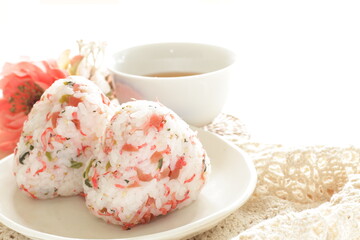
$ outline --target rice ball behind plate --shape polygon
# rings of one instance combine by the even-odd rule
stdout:
[[[79,194],[83,191],[82,180],[82,174],[87,160],[92,157],[103,135],[107,124],[114,112],[109,100],[94,83],[82,77],[69,77],[65,79],[58,80],[44,92],[41,98],[33,107],[23,127],[22,133],[15,152],[14,171],[18,187],[33,198],[45,199],[60,196],[67,196]]]
[[[206,153],[195,132],[171,110],[158,103],[143,100],[129,102],[120,106],[120,110],[114,115],[106,130],[101,152],[98,157],[91,160],[85,170],[84,175],[84,189],[87,206],[94,215],[101,218],[107,222],[120,225],[126,230],[140,223],[146,223],[156,216],[165,215],[170,212],[188,205],[196,199],[207,178],[210,171],[210,163]]]

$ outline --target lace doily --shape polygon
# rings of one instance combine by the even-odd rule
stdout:
[[[248,135],[240,134],[238,139],[234,139],[227,131],[219,131],[219,126],[226,128],[225,124],[215,122],[206,128],[210,131],[214,131],[228,140],[232,141],[249,155],[253,161],[258,175],[258,182],[253,195],[248,202],[212,229],[194,237],[190,240],[217,239],[241,239],[334,239],[343,240],[360,239],[360,148],[352,146],[304,146],[296,148],[273,144],[264,144],[248,141]],[[238,120],[227,122],[231,129],[238,129],[232,125],[238,125]]]
[[[310,146],[294,148],[281,145],[264,144],[253,142],[242,123],[233,116],[222,114],[212,124],[205,127],[206,130],[216,133],[233,142],[248,154],[254,163],[258,174],[258,182],[253,196],[240,208],[213,228],[188,240],[259,239],[360,239],[360,148],[352,146]],[[25,240],[29,239],[5,227],[0,224],[0,239]]]

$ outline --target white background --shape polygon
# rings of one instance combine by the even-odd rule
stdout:
[[[74,47],[77,39],[108,41],[108,52],[136,45],[155,42],[178,41],[200,42],[220,45],[231,49],[237,54],[237,61],[227,104],[223,110],[240,118],[246,124],[254,140],[275,143],[327,144],[325,143],[360,144],[360,1],[276,0],[253,1],[209,0],[91,0],[43,0],[39,1],[27,0],[0,0],[0,63],[16,60],[20,56],[29,56],[33,58],[56,58],[64,49]]]

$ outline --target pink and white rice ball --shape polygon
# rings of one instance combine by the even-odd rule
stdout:
[[[118,112],[113,116],[106,130],[101,153],[90,161],[84,172],[84,189],[87,206],[94,215],[110,223],[121,225],[124,229],[128,229],[138,224],[149,222],[153,217],[165,214],[188,205],[195,200],[206,181],[210,172],[210,162],[202,145],[193,130],[171,110],[158,103],[147,101],[133,101],[121,105]]]
[[[69,77],[65,79],[58,80],[44,92],[41,98],[33,107],[23,127],[22,133],[15,152],[14,171],[18,187],[33,198],[46,199],[61,196],[75,195],[83,192],[82,177],[86,162],[93,157],[105,130],[107,124],[114,112],[109,100],[93,82],[81,77]]]

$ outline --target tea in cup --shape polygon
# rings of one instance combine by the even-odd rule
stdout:
[[[232,66],[235,60],[234,54],[230,50],[220,47],[211,45],[196,43],[173,43],[161,43],[144,45],[131,48],[117,52],[113,55],[109,69],[113,76],[116,95],[121,104],[134,99],[138,100],[142,99],[160,102],[171,109],[190,125],[199,127],[211,123],[221,111],[227,97],[231,66]]]

